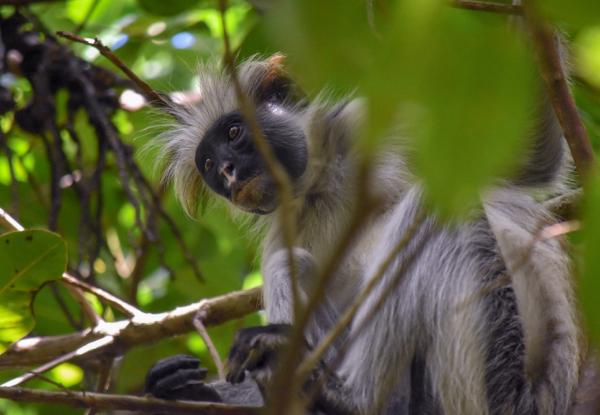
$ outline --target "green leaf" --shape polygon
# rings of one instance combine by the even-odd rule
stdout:
[[[576,72],[588,82],[592,84],[596,88],[600,88],[600,26],[595,26],[581,30],[577,35],[573,44],[573,53],[576,64]]]
[[[565,22],[576,27],[596,24],[600,24],[600,3],[596,0],[544,0],[536,3],[545,15],[550,18],[559,22]]]
[[[44,230],[30,230],[21,232],[11,232],[0,236],[0,353],[4,351],[10,344],[18,340],[31,331],[35,323],[31,308],[31,304],[34,296],[44,283],[60,278],[66,267],[67,256],[65,243],[59,235]]]
[[[289,65],[301,82],[311,90],[320,89],[325,85],[346,93],[356,87],[356,82],[360,75],[369,69],[372,62],[373,51],[377,49],[377,37],[369,27],[366,11],[365,2],[341,0],[286,0],[280,2],[268,16],[271,30],[271,38],[279,42],[283,50],[289,53]]]
[[[445,217],[460,214],[476,201],[482,188],[492,183],[495,178],[509,176],[524,150],[532,111],[535,89],[533,65],[530,54],[510,29],[505,18],[449,8],[429,1],[430,5],[407,3],[397,11],[396,21],[386,39],[386,44],[374,66],[377,70],[366,79],[361,89],[368,99],[370,111],[366,138],[374,142],[394,124],[400,124],[407,139],[398,139],[409,148],[410,160],[418,176],[423,179],[428,198]]]
[[[600,256],[598,252],[600,245],[600,206],[600,175],[596,174],[594,177],[590,179],[585,193],[582,234],[583,238],[583,255],[580,273],[581,277],[578,286],[581,300],[586,322],[590,333],[596,340],[600,339],[600,302],[598,302],[598,296],[600,293]]]
[[[194,7],[200,1],[196,0],[171,0],[167,1],[161,0],[138,0],[138,3],[142,9],[152,14],[162,16],[172,16]]]

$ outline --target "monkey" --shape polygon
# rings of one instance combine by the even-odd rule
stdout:
[[[423,187],[411,169],[404,147],[393,144],[403,139],[395,136],[377,156],[366,187],[379,203],[355,237],[331,279],[326,293],[305,330],[306,349],[316,346],[366,284],[387,255],[414,224],[410,240],[392,262],[347,329],[333,345],[312,378],[324,379],[309,411],[330,415],[374,413],[443,415],[466,414],[566,414],[572,402],[582,353],[578,320],[568,260],[560,241],[536,239],[540,225],[553,223],[553,216],[531,195],[531,189],[552,189],[559,185],[562,170],[568,162],[560,126],[547,98],[542,97],[537,118],[530,125],[530,150],[521,168],[511,177],[501,178],[481,194],[481,204],[461,223],[446,223],[425,208]],[[263,296],[268,325],[239,330],[229,355],[227,382],[203,383],[206,372],[195,358],[179,355],[160,362],[148,372],[145,391],[158,397],[260,405],[269,400],[269,386],[295,317],[288,253],[277,216],[281,203],[279,192],[256,145],[251,126],[242,113],[231,78],[224,70],[207,66],[200,74],[201,103],[173,109],[178,123],[158,139],[165,162],[165,179],[172,181],[177,197],[190,215],[209,191],[254,219],[256,226],[266,229],[262,245]],[[252,58],[237,65],[240,86],[255,108],[256,120],[273,154],[289,177],[293,196],[292,214],[298,230],[292,251],[300,300],[305,303],[311,294],[319,270],[338,241],[358,202],[356,188],[360,156],[354,146],[365,110],[360,97],[332,103],[321,97],[308,101],[284,69],[280,54],[264,60]],[[376,312],[372,312],[386,291],[391,291]],[[402,278],[396,286],[390,285],[402,269]]]

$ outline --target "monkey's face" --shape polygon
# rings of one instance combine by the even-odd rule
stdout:
[[[256,147],[250,127],[239,112],[232,112],[222,116],[208,129],[196,151],[195,163],[204,181],[213,191],[226,198],[232,203],[243,210],[258,214],[269,214],[278,206],[278,195],[272,178],[268,173],[265,163]],[[298,115],[276,99],[270,98],[257,107],[257,120],[261,129],[275,156],[287,172],[292,182],[297,182],[304,172],[307,164],[307,146],[304,134],[297,122]]]

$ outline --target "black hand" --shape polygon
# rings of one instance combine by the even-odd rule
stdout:
[[[161,360],[151,368],[146,377],[145,386],[145,392],[163,399],[174,399],[204,401],[217,402],[221,402],[221,398],[215,390],[210,385],[206,385],[203,381],[207,373],[206,369],[200,367],[200,361],[192,356],[182,355],[177,355]]]

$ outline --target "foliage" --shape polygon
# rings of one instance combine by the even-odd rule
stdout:
[[[85,36],[98,37],[121,58],[123,62],[158,91],[193,91],[197,77],[194,69],[198,61],[214,61],[223,55],[223,34],[217,2],[205,0],[72,0],[35,4],[21,10],[20,34],[26,31],[34,45],[25,57],[8,54],[0,66],[0,206],[15,215],[27,227],[47,227],[62,235],[69,251],[69,271],[138,305],[146,311],[164,311],[211,296],[256,285],[260,278],[254,234],[247,236],[220,205],[210,208],[193,221],[184,215],[169,191],[164,192],[154,171],[154,153],[138,151],[165,127],[165,119],[147,108],[138,108],[131,84],[92,47],[66,43],[48,81],[52,102],[40,106],[31,99],[41,92],[24,66],[43,47],[52,49],[54,30],[78,31]],[[239,58],[281,50],[289,56],[289,69],[312,97],[325,87],[330,95],[339,97],[355,91],[365,98],[370,111],[362,149],[370,153],[400,117],[414,155],[411,161],[424,180],[431,202],[447,215],[460,214],[475,201],[479,190],[498,176],[511,171],[524,147],[527,112],[538,89],[531,50],[508,29],[505,16],[451,8],[444,2],[432,0],[412,1],[284,0],[279,2],[231,0],[225,20]],[[543,12],[570,34],[573,43],[574,91],[595,149],[600,147],[600,14],[595,0],[563,1],[543,1]],[[138,392],[148,366],[161,357],[182,352],[198,354],[214,375],[214,369],[206,348],[197,333],[130,350],[121,361],[114,391]],[[597,214],[600,210],[600,196],[592,192],[584,212],[585,236],[575,239],[575,251],[584,267],[582,292],[591,332],[600,333],[597,323],[600,258],[595,252],[600,235]],[[64,334],[85,326],[84,315],[63,286],[48,283],[35,295],[35,335]],[[10,270],[9,261],[34,261],[35,252],[43,252],[42,240],[60,245],[53,233],[33,232],[0,236],[0,269]],[[70,62],[92,79],[105,118],[113,127],[103,126],[81,102],[81,88],[63,80],[69,71],[64,62]],[[60,366],[48,375],[63,385],[92,390],[91,376],[82,377],[76,366]],[[226,355],[234,331],[242,325],[259,322],[260,315],[209,330],[222,357]],[[0,413],[25,414],[80,413],[51,405],[23,405],[0,401]],[[44,260],[44,274],[35,274],[36,286],[28,288],[20,304],[27,304],[42,282],[62,274],[58,252],[54,262]],[[2,241],[26,238],[34,234],[37,247],[6,250]],[[33,117],[41,107],[53,109],[51,134]],[[116,310],[97,304],[98,311],[107,322],[123,317]],[[3,5],[0,9],[4,31],[15,8]],[[0,323],[4,315],[3,282],[12,275],[0,274]],[[116,135],[102,147],[102,136],[113,128]],[[22,315],[27,320],[17,337],[31,330],[28,314]],[[0,372],[0,381],[15,377],[16,371]],[[55,389],[38,378],[31,385]],[[264,14],[264,6],[275,2],[278,6]],[[94,370],[81,365],[88,374]]]
[[[29,333],[34,326],[34,320],[31,310],[31,304],[35,293],[47,282],[58,279],[66,269],[66,246],[62,239],[56,234],[41,230],[13,232],[0,235],[0,262],[2,269],[0,276],[0,352],[4,351],[6,347]]]

